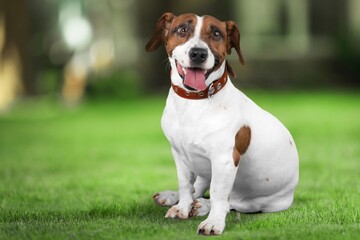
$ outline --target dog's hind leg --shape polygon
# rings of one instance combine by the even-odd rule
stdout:
[[[246,213],[265,212],[276,212],[283,211],[289,208],[293,201],[293,196],[294,190],[292,189],[288,191],[281,191],[277,193],[267,196],[261,196],[249,198],[230,198],[230,209],[240,212]]]
[[[210,185],[210,180],[199,176],[197,176],[194,184],[194,188],[193,199],[203,198],[205,192],[209,189]]]
[[[198,176],[195,183],[194,184],[194,191],[193,195],[194,201],[192,205],[192,208],[189,214],[190,217],[200,216],[204,216],[208,214],[210,211],[211,206],[210,201],[211,200],[203,198],[204,194],[209,188],[210,184],[210,180]]]
[[[163,191],[153,195],[152,197],[156,204],[160,205],[161,206],[172,206],[178,203],[179,199],[179,195],[177,191]]]
[[[168,190],[170,191],[164,191],[154,194],[152,198],[154,199],[155,203],[161,206],[172,206],[178,203],[179,199],[179,195],[177,191],[172,191]],[[203,197],[204,194],[209,187],[210,183],[211,182],[207,179],[197,176],[194,185],[194,189],[193,198],[196,199]]]

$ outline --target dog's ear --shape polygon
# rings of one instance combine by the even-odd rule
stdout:
[[[238,28],[235,22],[231,21],[226,21],[226,25],[228,41],[227,46],[227,53],[230,54],[232,48],[236,48],[235,49],[239,57],[239,60],[242,65],[246,64],[245,63],[244,58],[241,51],[240,44],[240,33]]]
[[[173,13],[167,12],[169,13],[164,13],[159,19],[157,22],[155,31],[152,37],[145,47],[145,50],[149,52],[156,50],[161,44],[166,43],[166,42],[168,35],[169,30],[172,22],[176,17]]]

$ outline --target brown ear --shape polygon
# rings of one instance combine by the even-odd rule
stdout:
[[[155,32],[150,40],[145,47],[145,50],[149,52],[156,50],[161,44],[166,43],[166,39],[172,22],[176,16],[172,13],[164,13],[159,19],[157,22]]]
[[[243,65],[245,64],[244,58],[241,51],[240,46],[240,33],[238,28],[235,22],[231,21],[227,21],[226,24],[228,41],[227,52],[229,54],[231,53],[231,49],[234,47],[238,55],[240,63]]]

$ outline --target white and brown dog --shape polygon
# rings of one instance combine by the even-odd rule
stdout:
[[[185,219],[191,216],[202,216],[209,213],[208,218],[198,226],[198,233],[205,235],[218,235],[223,232],[227,213],[231,210],[248,213],[253,212],[274,212],[286,210],[293,202],[294,191],[298,181],[298,153],[292,136],[279,120],[258,106],[235,87],[228,76],[236,76],[224,57],[234,48],[238,54],[240,62],[245,64],[240,47],[240,34],[236,24],[232,21],[223,22],[211,16],[198,16],[194,14],[185,14],[178,16],[165,12],[157,22],[155,33],[146,46],[146,51],[153,51],[164,43],[171,66],[171,85],[161,123],[164,132],[172,148],[172,153],[176,164],[178,179],[178,191],[165,191],[153,195],[156,203],[163,206],[172,206],[164,217]],[[203,198],[203,194],[210,188],[210,200]]]

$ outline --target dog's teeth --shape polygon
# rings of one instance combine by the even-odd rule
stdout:
[[[186,71],[184,67],[182,67],[182,69],[184,73],[185,75],[186,73]]]

